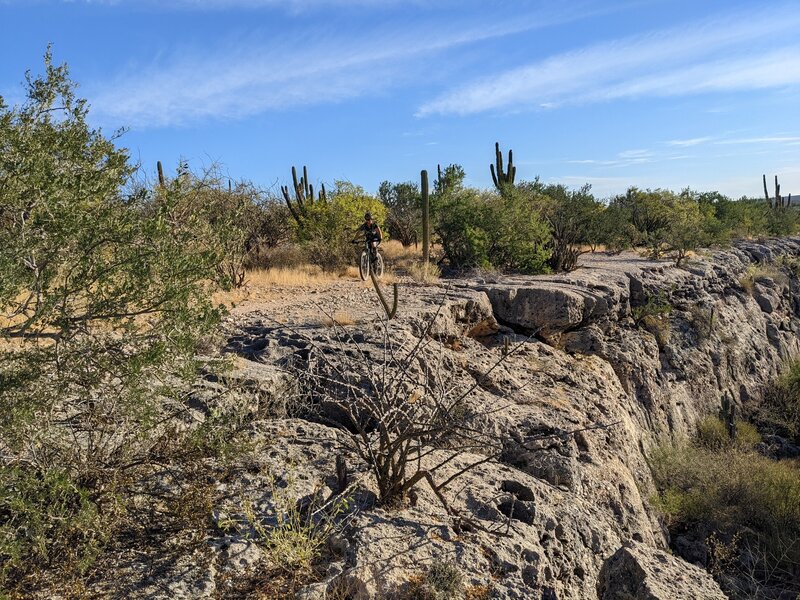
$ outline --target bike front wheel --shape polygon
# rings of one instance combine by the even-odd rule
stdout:
[[[361,280],[366,280],[369,275],[370,265],[369,254],[365,251],[361,253],[359,264],[359,273]]]
[[[371,266],[372,266],[372,271],[377,278],[382,278],[384,271],[384,263],[383,258],[381,254],[376,252],[376,254]]]

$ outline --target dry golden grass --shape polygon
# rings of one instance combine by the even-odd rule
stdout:
[[[277,288],[308,287],[326,284],[336,280],[338,276],[334,273],[324,271],[316,265],[302,265],[295,267],[278,267],[267,269],[256,269],[248,271],[244,285],[240,288],[214,294],[212,301],[216,304],[235,305],[254,298],[263,299],[268,296]]]
[[[360,278],[359,270],[357,266],[347,266],[341,275],[344,277],[357,279]]]
[[[393,263],[405,260],[416,259],[422,256],[422,248],[420,244],[417,247],[411,246],[404,248],[400,242],[396,240],[390,240],[380,244],[380,250],[386,260]]]
[[[353,325],[357,322],[350,314],[344,311],[338,311],[331,316],[327,316],[322,320],[322,324],[327,327],[340,326],[346,326]]]
[[[416,281],[423,283],[432,283],[437,281],[441,276],[441,271],[434,263],[426,263],[416,262],[408,268],[409,275]]]
[[[281,268],[259,269],[248,272],[245,285],[253,287],[279,286],[288,287],[299,287],[327,283],[336,279],[336,274],[324,271],[316,265],[302,265],[297,267],[287,268]]]

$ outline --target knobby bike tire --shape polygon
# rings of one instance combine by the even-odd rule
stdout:
[[[383,258],[381,254],[376,252],[376,259],[373,263],[371,260],[371,267],[373,272],[377,278],[382,278],[384,271],[384,262]]]
[[[369,275],[370,270],[371,266],[368,253],[365,251],[363,251],[360,257],[359,262],[359,273],[361,280],[365,281]]]

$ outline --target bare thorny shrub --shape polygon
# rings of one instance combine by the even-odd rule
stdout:
[[[297,358],[292,366],[306,393],[305,405],[314,407],[318,418],[348,430],[353,435],[343,436],[347,449],[355,453],[367,466],[377,485],[379,504],[397,507],[414,496],[413,489],[419,483],[425,483],[460,526],[476,526],[474,520],[462,518],[450,505],[445,491],[454,481],[483,464],[500,459],[508,440],[485,426],[492,414],[501,411],[511,403],[511,395],[520,390],[507,390],[505,400],[487,409],[476,409],[470,401],[472,395],[525,344],[531,342],[532,336],[499,354],[485,371],[477,375],[468,375],[430,334],[445,305],[445,294],[435,314],[424,322],[418,337],[398,335],[386,318],[379,321],[378,337],[372,341],[380,349],[368,348],[362,335],[340,327],[334,327],[331,347],[325,347],[306,337],[308,352]],[[595,424],[582,429],[514,439],[515,443],[528,450],[536,451],[535,443],[547,438],[565,438],[585,429],[607,428],[614,424]]]

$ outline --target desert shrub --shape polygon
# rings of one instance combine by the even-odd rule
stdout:
[[[667,253],[674,253],[676,265],[680,266],[690,252],[700,247],[707,246],[721,240],[722,233],[720,231],[713,215],[702,212],[700,204],[691,198],[679,197],[672,208],[669,224],[660,235],[653,236],[661,245],[657,250],[651,242],[654,254]]]
[[[270,263],[271,254],[289,244],[293,241],[294,229],[292,217],[287,206],[271,197],[260,201],[246,211],[246,218],[250,219],[244,244],[245,250],[244,267],[248,269],[280,266]]]
[[[488,218],[488,205],[474,190],[466,190],[452,195],[441,202],[437,209],[436,219],[434,229],[442,244],[443,250],[451,266],[455,268],[484,267],[490,265],[489,256],[489,239],[485,229]]]
[[[501,270],[529,273],[539,273],[547,271],[548,247],[550,236],[547,227],[535,210],[531,210],[530,196],[511,187],[502,194],[463,188],[448,194],[437,201],[434,230],[441,241],[444,253],[451,267],[458,269],[473,268],[496,268]]]
[[[735,448],[741,450],[751,450],[761,441],[761,437],[754,425],[745,421],[736,420],[736,437],[731,439],[726,424],[717,417],[708,417],[698,422],[695,438],[696,444],[710,450],[720,450],[730,448]]]
[[[706,540],[712,535],[721,540],[737,540],[736,558],[725,565],[726,574],[734,578],[757,579],[758,585],[771,585],[800,592],[800,582],[793,574],[800,561],[800,547],[787,541],[796,540],[800,532],[800,470],[796,462],[772,460],[753,451],[744,450],[736,445],[722,443],[722,433],[710,420],[702,432],[703,440],[693,444],[664,445],[656,449],[649,459],[658,491],[653,503],[666,515],[671,530],[692,534]],[[737,586],[730,577],[722,580],[729,588]],[[708,443],[710,438],[719,442]]]
[[[623,195],[615,197],[610,203],[609,208],[620,222],[614,224],[614,229],[624,231],[626,217],[636,233],[634,244],[646,246],[652,258],[659,258],[665,254],[672,253],[678,266],[682,263],[689,252],[700,247],[724,241],[727,236],[726,231],[717,218],[713,207],[706,201],[702,201],[700,196],[688,190],[679,195],[669,190],[642,190],[632,187]]]
[[[612,202],[597,215],[597,219],[591,223],[590,240],[595,239],[601,244],[603,244],[608,252],[617,253],[635,246],[638,240],[638,233],[631,219],[630,210],[623,206]]]
[[[462,572],[455,565],[437,560],[430,564],[426,572],[421,576],[410,581],[403,597],[408,600],[457,600],[463,598],[465,592]]]
[[[755,287],[755,283],[763,280],[770,279],[780,284],[784,284],[788,283],[788,276],[778,265],[766,263],[756,263],[748,266],[746,270],[739,278],[739,283],[743,290],[751,295]]]
[[[627,215],[637,234],[635,245],[646,245],[656,257],[660,256],[661,244],[664,233],[670,224],[671,212],[677,198],[676,194],[668,190],[641,190],[631,186],[624,195],[619,195],[611,200],[609,205]]]
[[[769,209],[764,201],[764,209],[767,213],[766,220],[766,229],[763,233],[774,236],[787,236],[796,234],[800,229],[800,208],[796,205],[792,207],[781,210]]]
[[[784,436],[800,444],[800,361],[795,360],[786,367],[784,374],[780,377],[766,390],[763,401],[756,410],[754,418],[762,430]]]
[[[665,347],[669,342],[671,335],[671,324],[669,316],[673,309],[667,297],[662,293],[648,298],[645,304],[632,308],[632,316],[637,326],[641,327],[653,334],[660,348]]]
[[[146,463],[155,447],[176,431],[163,425],[171,414],[181,414],[184,382],[196,374],[195,350],[200,339],[218,322],[219,314],[210,303],[211,281],[217,278],[226,247],[204,220],[184,210],[186,177],[158,191],[155,199],[140,195],[125,196],[123,192],[132,172],[127,153],[86,123],[86,103],[76,98],[65,66],[54,66],[48,51],[44,77],[27,77],[27,101],[16,107],[0,106],[0,333],[0,439],[3,445],[4,477],[21,483],[3,487],[6,506],[28,508],[0,511],[0,527],[20,533],[19,520],[48,514],[51,504],[63,513],[64,520],[53,524],[36,539],[39,555],[51,557],[63,553],[78,557],[91,557],[104,536],[76,534],[69,527],[90,528],[95,504],[102,515],[117,504],[117,484],[134,466]],[[15,464],[31,465],[25,473],[8,469]],[[30,560],[22,566],[34,571],[41,564]],[[20,582],[28,575],[21,566],[15,573]]]
[[[18,466],[1,466],[0,471],[0,566],[0,589],[4,588],[7,582],[36,569],[58,569],[63,575],[74,576],[81,574],[92,564],[107,536],[107,524],[109,517],[100,513],[90,497],[89,492],[75,483],[65,471],[54,469],[44,471]]]
[[[309,249],[305,246],[297,243],[285,243],[272,248],[263,249],[259,252],[257,264],[251,266],[252,269],[290,269],[301,267],[310,263]]]
[[[768,229],[769,217],[768,208],[763,200],[752,200],[744,198],[739,200],[734,200],[713,192],[700,195],[702,201],[713,207],[715,216],[725,231],[729,232],[730,236],[734,238],[748,237],[765,233]]]
[[[632,308],[632,318],[638,323],[647,317],[660,317],[668,315],[672,312],[673,307],[664,293],[660,293],[652,296],[649,296],[644,304]]]
[[[150,214],[158,215],[168,223],[174,235],[191,235],[195,250],[217,256],[215,282],[222,286],[242,286],[245,278],[245,266],[248,260],[249,248],[253,246],[260,226],[259,192],[249,183],[241,182],[232,187],[222,175],[219,167],[215,165],[198,174],[192,172],[187,163],[182,162],[178,167],[175,177],[156,187],[149,201],[150,206],[146,209]]]

